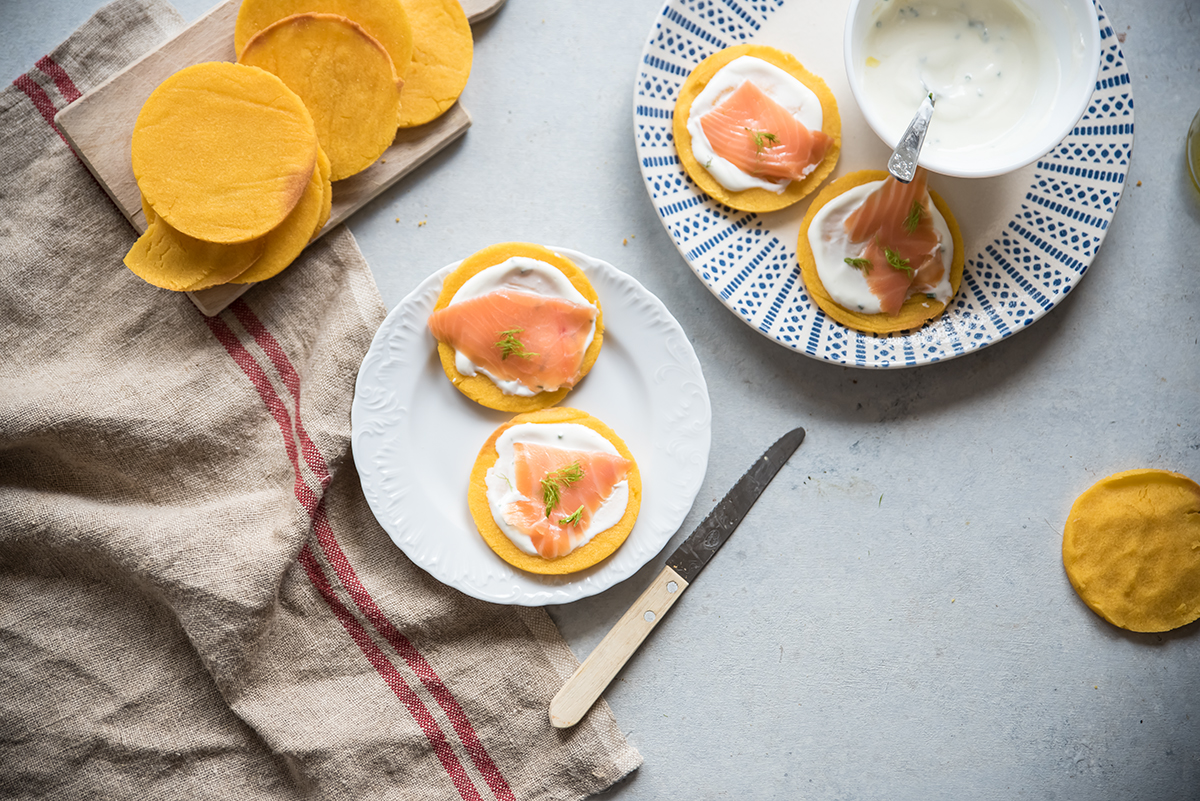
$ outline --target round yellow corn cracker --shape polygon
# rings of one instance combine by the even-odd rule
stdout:
[[[398,78],[404,79],[411,63],[413,51],[413,34],[403,4],[398,0],[242,0],[235,25],[234,39],[235,51],[240,56],[250,39],[261,30],[286,17],[304,13],[321,13],[338,15],[356,22],[388,51]]]
[[[597,310],[594,337],[584,355],[581,369],[580,380],[587,375],[594,364],[602,346],[604,327],[602,310],[595,290],[586,276],[573,262],[540,245],[512,242],[489,246],[466,258],[445,278],[434,311],[447,307],[455,294],[469,278],[482,271],[514,257],[527,257],[547,263],[563,272],[575,287]],[[528,412],[553,406],[566,397],[571,388],[565,387],[528,396],[506,394],[497,387],[493,381],[481,372],[468,377],[458,371],[455,362],[455,351],[450,345],[438,342],[438,353],[444,372],[458,390],[479,404],[499,411],[516,412]]]
[[[318,165],[321,170],[322,188],[323,194],[321,210],[317,222],[311,235],[310,241],[317,238],[330,219],[332,208],[332,198],[331,165],[322,150],[319,154]]]
[[[314,119],[317,136],[332,165],[331,180],[338,181],[366,169],[393,143],[403,81],[398,80],[389,53],[357,23],[339,15],[307,13],[289,16],[266,27],[248,41],[239,58],[240,63],[259,67],[277,76],[302,99]]]
[[[132,169],[141,192],[158,216],[180,233],[213,243],[237,243],[259,238],[283,221],[299,200],[316,164],[317,142],[313,119],[298,96],[271,74],[249,66],[220,62],[206,62],[181,69],[161,83],[145,102],[136,121],[131,144]]]
[[[709,56],[696,67],[684,82],[677,99],[673,115],[673,136],[678,157],[687,174],[700,189],[716,200],[735,209],[756,212],[769,212],[790,206],[814,191],[832,172],[840,155],[841,121],[835,97],[821,78],[811,73],[792,55],[765,45],[744,44],[727,48]],[[741,56],[752,56],[772,64],[793,76],[818,96],[822,111],[822,130],[831,140],[823,160],[809,175],[798,181],[792,181],[783,192],[778,194],[758,187],[734,192],[721,185],[694,157],[687,122],[693,103],[715,74],[728,63]]]
[[[193,238],[177,231],[156,214],[143,197],[142,205],[148,221],[147,229],[126,254],[123,262],[134,274],[155,286],[175,291],[197,291],[226,283],[250,269],[265,251],[266,237],[234,244],[213,243]]]
[[[797,258],[808,294],[825,314],[844,326],[868,333],[885,334],[916,328],[941,315],[948,304],[918,294],[906,300],[896,315],[883,313],[867,314],[847,309],[836,303],[821,282],[808,238],[808,231],[814,217],[821,208],[850,189],[868,183],[886,179],[888,172],[876,170],[862,170],[841,177],[826,187],[813,199],[802,222],[797,245]],[[929,192],[932,201],[946,222],[954,240],[950,279],[952,291],[956,294],[961,284],[965,261],[962,234],[957,222],[945,201],[932,188]]]
[[[1120,472],[1099,481],[1077,498],[1065,523],[1062,550],[1064,566],[1070,582],[1083,601],[1102,618],[1119,627],[1138,632],[1159,632],[1177,628],[1200,618],[1200,486],[1184,475],[1162,470],[1142,469]]]
[[[321,150],[310,182],[300,201],[284,221],[264,237],[266,243],[262,256],[247,270],[230,281],[237,284],[254,283],[268,279],[278,274],[293,262],[312,239],[320,218],[324,211],[326,188],[329,184],[330,162]]]
[[[529,572],[548,575],[573,573],[596,564],[610,555],[627,539],[637,519],[642,495],[642,480],[636,462],[624,442],[604,423],[583,411],[567,407],[547,409],[520,415],[497,429],[482,448],[471,472],[468,500],[470,511],[480,534],[491,549],[509,564]],[[571,423],[585,426],[599,433],[615,447],[620,455],[631,463],[627,478],[629,489],[629,500],[624,515],[617,524],[597,534],[588,542],[565,556],[553,559],[527,554],[516,547],[495,522],[486,494],[486,474],[499,458],[495,443],[507,428],[524,423]]]
[[[453,106],[467,83],[473,59],[473,37],[469,22],[457,0],[402,0],[413,30],[414,48],[411,64],[401,98],[399,128],[413,127],[432,121]]]

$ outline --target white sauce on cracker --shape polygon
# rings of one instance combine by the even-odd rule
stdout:
[[[484,269],[465,281],[452,297],[447,306],[496,291],[505,290],[562,299],[595,309],[595,305],[579,292],[564,273],[553,265],[530,257],[512,257],[501,263]],[[529,388],[517,380],[503,380],[473,362],[461,352],[455,351],[455,367],[463,376],[473,376],[479,373],[486,375],[504,394],[526,397],[536,396],[540,392]],[[584,346],[585,352],[594,339],[596,328],[594,319]],[[554,391],[559,387],[549,387],[539,391]]]
[[[514,442],[522,442],[571,450],[602,452],[617,456],[621,455],[614,445],[593,428],[573,423],[526,423],[511,427],[502,433],[496,444],[498,458],[495,464],[487,470],[485,481],[489,506],[496,524],[518,549],[529,555],[538,555],[530,537],[508,523],[505,517],[505,511],[509,504],[525,499],[515,488]],[[629,501],[629,487],[627,479],[615,484],[613,491],[593,516],[590,523],[573,545],[573,550],[587,543],[597,534],[617,524],[623,517]]]
[[[822,131],[823,115],[820,100],[815,93],[792,75],[767,61],[751,56],[739,56],[717,71],[692,103],[687,123],[693,157],[726,189],[735,192],[757,187],[780,195],[791,182],[786,180],[773,181],[750,175],[715,153],[700,123],[700,118],[717,106],[745,81],[751,81],[767,96],[782,106],[811,131]],[[805,169],[806,176],[819,165],[814,163]]]
[[[830,201],[815,214],[808,230],[808,241],[814,257],[819,278],[834,302],[846,309],[867,314],[876,314],[882,312],[880,300],[871,290],[863,273],[846,263],[844,259],[859,257],[865,243],[851,243],[845,224],[846,220],[884,181],[876,181],[854,187]],[[944,218],[932,201],[929,208],[933,225],[941,240],[940,252],[944,268],[942,278],[932,294],[933,299],[947,304],[954,293],[949,279],[953,261],[953,237]]]

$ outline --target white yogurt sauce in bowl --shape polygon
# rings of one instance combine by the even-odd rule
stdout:
[[[1095,9],[1088,0],[921,0],[852,0],[846,28],[845,59],[851,87],[869,125],[891,147],[895,146],[927,91],[935,94],[936,106],[919,163],[934,172],[967,177],[980,177],[1007,173],[1038,159],[1068,134],[1087,107],[1099,67],[1099,31]]]

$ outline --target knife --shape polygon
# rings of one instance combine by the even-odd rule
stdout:
[[[551,702],[549,709],[550,723],[557,728],[567,728],[576,724],[585,714],[638,647],[733,532],[767,486],[804,439],[805,431],[797,427],[776,441],[742,477],[693,532],[667,560],[665,568],[608,633],[564,685]]]

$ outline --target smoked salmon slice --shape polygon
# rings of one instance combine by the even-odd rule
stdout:
[[[847,217],[845,225],[850,241],[864,246],[858,257],[870,263],[856,265],[863,273],[870,290],[880,301],[882,313],[896,315],[909,295],[914,293],[933,291],[943,278],[944,265],[940,256],[941,239],[933,224],[930,208],[931,201],[927,188],[927,172],[919,167],[912,181],[905,185],[889,175],[881,186],[869,194],[860,207]]]
[[[514,445],[514,487],[523,498],[509,505],[504,511],[506,521],[528,535],[539,555],[548,559],[564,556],[572,550],[586,532],[594,514],[612,493],[616,484],[625,479],[631,463],[622,457],[605,453],[571,450],[516,441]]]
[[[763,178],[799,180],[813,170],[823,159],[831,140],[822,130],[811,131],[751,81],[745,81],[713,109],[700,118],[700,125],[714,152],[748,174]]]
[[[519,382],[531,391],[538,392],[573,386],[579,380],[588,340],[596,318],[596,310],[593,306],[574,303],[564,299],[508,290],[499,290],[455,303],[434,312],[428,319],[428,326],[436,339],[448,345],[499,380]]]

